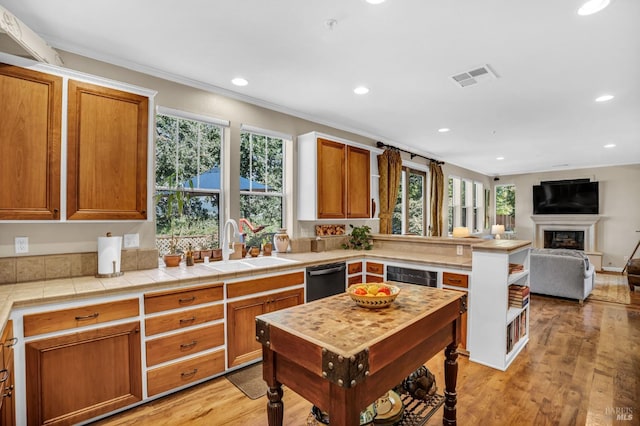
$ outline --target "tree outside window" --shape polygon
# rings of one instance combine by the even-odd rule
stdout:
[[[167,194],[178,191],[185,193],[185,202],[180,217],[175,220],[173,232],[178,236],[178,248],[184,252],[189,246],[194,248],[219,247],[219,215],[220,175],[222,128],[214,124],[196,120],[157,113],[156,120],[156,242],[161,255],[168,251],[168,240],[171,236],[170,221],[167,212]]]
[[[506,231],[513,232],[515,229],[515,202],[516,190],[515,185],[500,185],[495,187],[496,207],[496,224],[504,225]]]
[[[426,173],[424,172],[404,167],[402,171],[401,182],[396,203],[393,214],[392,221],[392,234],[401,234],[425,235],[427,218],[426,211]]]
[[[259,246],[263,242],[271,242],[274,233],[283,226],[284,198],[284,139],[248,132],[241,132],[240,181],[240,210],[241,218],[247,220],[251,225],[250,229],[242,228],[246,235],[245,242],[247,246]]]

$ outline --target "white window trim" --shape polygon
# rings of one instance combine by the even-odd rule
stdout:
[[[158,105],[156,108],[156,113],[158,114],[196,121],[204,122],[216,125],[222,127],[230,127],[230,121],[208,116],[185,111],[175,109]]]

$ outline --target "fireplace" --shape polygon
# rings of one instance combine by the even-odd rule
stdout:
[[[584,238],[585,232],[577,230],[544,230],[544,248],[584,250]]]
[[[597,252],[596,236],[597,232],[596,226],[601,217],[598,215],[533,215],[531,217],[534,223],[533,242],[533,247],[543,248],[547,247],[551,243],[547,240],[554,237],[548,237],[549,233],[556,234],[556,248],[571,248],[575,249],[574,245],[579,244],[581,249],[588,253]]]

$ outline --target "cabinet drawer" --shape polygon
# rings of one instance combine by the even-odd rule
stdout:
[[[367,261],[366,268],[366,272],[376,274],[383,275],[384,271],[384,265],[380,263],[368,262]]]
[[[235,282],[227,285],[227,298],[233,298],[247,295],[286,287],[298,284],[304,284],[304,272],[295,272],[291,273],[243,281]]]
[[[348,278],[348,285],[350,286],[356,284],[362,283],[362,274],[357,274],[359,275],[352,276]]]
[[[362,272],[362,262],[358,262],[356,263],[352,263],[348,265],[348,275]]]
[[[145,319],[145,325],[146,335],[148,336],[205,323],[223,318],[224,314],[223,304],[212,306],[187,310]]]
[[[139,316],[139,302],[137,298],[105,303],[34,314],[24,316],[24,333],[25,337],[51,332],[69,329],[126,318]]]
[[[379,283],[384,281],[384,278],[381,276],[371,275],[367,274],[366,277],[366,283]]]
[[[146,341],[146,357],[148,366],[154,365],[177,358],[185,356],[216,347],[224,344],[224,327],[222,323],[194,330],[186,331],[169,336]]]
[[[223,298],[223,283],[210,284],[205,286],[193,287],[162,292],[158,292],[145,294],[145,313],[154,313],[174,309],[189,307],[201,304],[222,300]]]
[[[445,272],[443,272],[443,285],[447,285],[459,287],[468,288],[468,275],[464,274],[460,274]]]
[[[148,395],[152,396],[214,375],[223,372],[225,368],[224,363],[225,354],[223,349],[218,351],[186,360],[178,362],[162,367],[152,369],[147,372],[147,385]]]

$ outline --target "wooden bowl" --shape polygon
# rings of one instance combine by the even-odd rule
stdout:
[[[400,287],[385,283],[363,283],[350,286],[348,292],[351,298],[358,306],[370,309],[377,309],[389,307],[394,302],[400,291]],[[377,289],[379,290],[382,288],[388,288],[390,293],[389,295],[383,294],[379,291],[375,294],[371,293]],[[354,293],[359,289],[365,289],[368,293],[365,295],[361,295]]]

